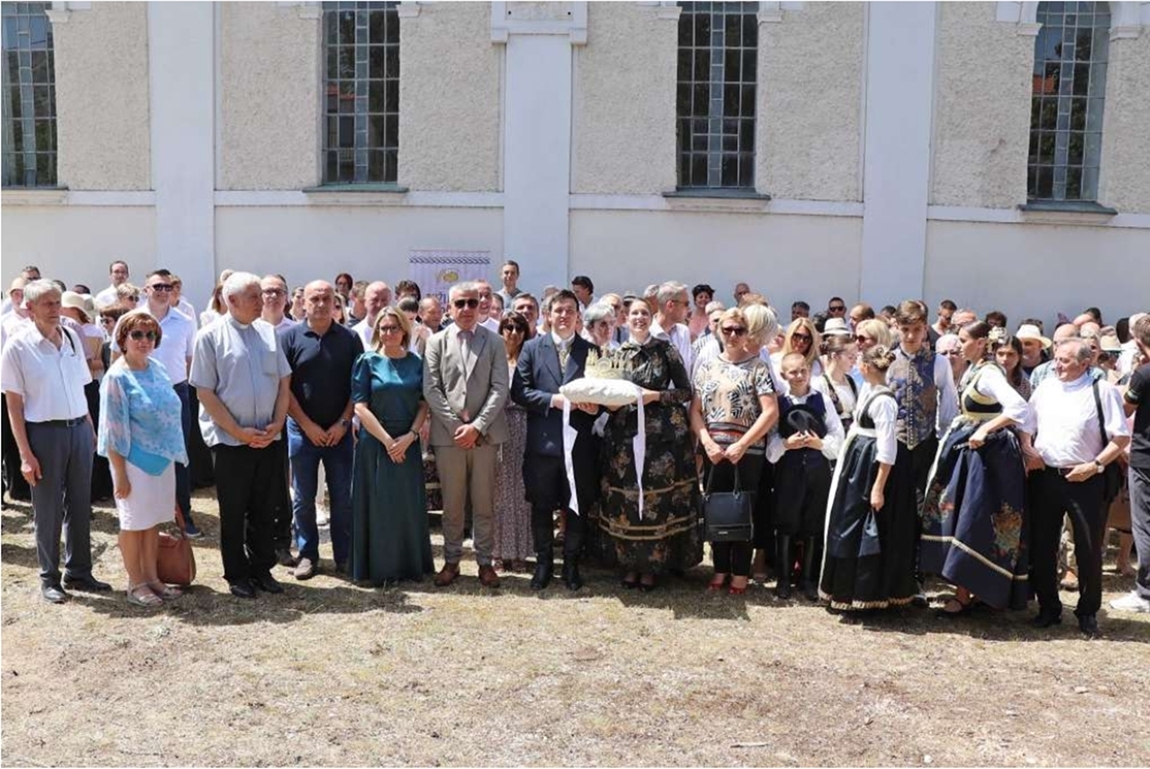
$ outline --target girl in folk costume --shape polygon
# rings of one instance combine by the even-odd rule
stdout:
[[[1011,428],[1024,424],[1028,414],[1027,402],[1009,383],[1002,368],[992,360],[997,348],[1007,341],[1006,333],[979,321],[960,329],[964,355],[971,364],[959,387],[961,413],[953,421],[942,442],[932,472],[922,512],[921,564],[924,572],[937,574],[958,588],[956,594],[941,610],[951,617],[962,613],[973,605],[972,593],[994,608],[1025,608],[1028,597],[1026,537],[1025,472],[1018,439]]]
[[[780,366],[782,376],[789,386],[788,393],[779,398],[779,423],[768,444],[767,460],[776,464],[776,563],[792,564],[792,541],[798,539],[802,545],[802,592],[810,600],[817,600],[818,572],[821,566],[825,516],[832,475],[832,462],[836,459],[844,438],[842,426],[836,411],[823,394],[811,389],[811,371],[803,353],[793,352],[783,356]],[[782,599],[790,598],[789,569],[780,569],[775,594]]]
[[[820,597],[830,603],[831,610],[862,610],[909,604],[916,594],[913,549],[902,544],[903,533],[898,527],[907,523],[894,519],[886,492],[897,452],[896,424],[898,408],[891,390],[885,384],[888,369],[895,358],[895,353],[883,345],[876,345],[863,352],[859,365],[864,381],[851,430],[847,437],[833,476],[827,515],[825,552],[819,592]]]

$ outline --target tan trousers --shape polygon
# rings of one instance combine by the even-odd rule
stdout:
[[[470,497],[472,516],[472,539],[478,565],[491,565],[494,542],[494,494],[498,445],[483,445],[469,450],[451,446],[433,446],[441,486],[443,505],[442,526],[445,543],[444,550],[446,563],[457,563],[461,560],[467,502]]]

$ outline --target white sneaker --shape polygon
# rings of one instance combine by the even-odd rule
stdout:
[[[1139,596],[1136,592],[1132,591],[1124,597],[1114,600],[1109,603],[1110,608],[1120,611],[1126,611],[1138,613],[1150,613],[1150,601]]]

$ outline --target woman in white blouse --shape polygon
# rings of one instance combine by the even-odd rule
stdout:
[[[972,608],[974,594],[993,608],[1025,608],[1027,602],[1029,561],[1026,545],[1025,472],[1018,438],[1012,429],[1027,422],[1028,404],[1009,383],[1002,368],[993,360],[998,347],[1008,342],[1006,332],[982,322],[970,323],[958,331],[964,358],[971,363],[959,385],[960,412],[942,438],[922,509],[921,565],[923,572],[937,574],[957,588],[955,597],[947,601],[941,612],[954,617]]]

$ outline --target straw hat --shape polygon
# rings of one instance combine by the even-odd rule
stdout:
[[[1101,336],[1099,340],[1099,345],[1102,352],[1111,353],[1118,353],[1122,352],[1122,345],[1115,333],[1108,333]]]
[[[1042,335],[1037,326],[1030,324],[1022,324],[1014,336],[1020,340],[1036,340],[1040,342],[1044,348],[1050,348],[1053,344],[1052,340]]]
[[[824,337],[829,336],[845,336],[849,337],[853,335],[843,318],[828,318],[825,322],[822,334]]]
[[[90,295],[85,295],[70,291],[65,291],[61,296],[61,306],[64,308],[70,308],[79,309],[87,318],[90,322],[95,316],[94,301]]]

